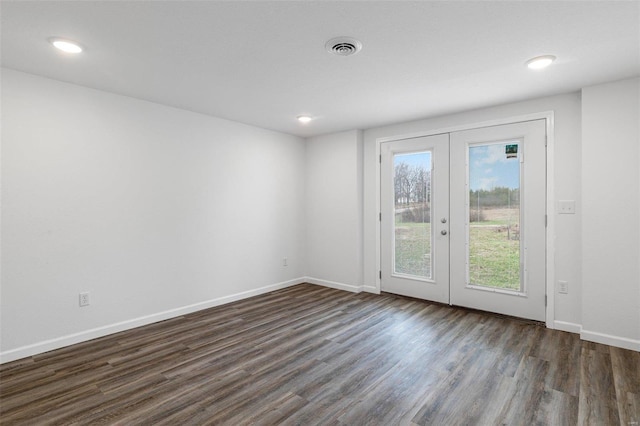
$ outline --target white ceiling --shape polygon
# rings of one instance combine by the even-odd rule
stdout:
[[[304,136],[371,127],[525,99],[573,91],[589,85],[640,75],[640,2],[634,1],[508,1],[391,1],[383,2],[361,1],[257,1],[103,1],[1,1],[2,66],[292,134]],[[337,57],[324,50],[326,40],[341,35],[358,38],[364,46],[361,52],[351,57]],[[72,57],[56,51],[46,40],[53,35],[70,38],[83,44],[87,51]],[[547,70],[534,72],[523,66],[526,59],[543,54],[555,54],[559,59]],[[295,118],[304,113],[317,118],[303,126]]]

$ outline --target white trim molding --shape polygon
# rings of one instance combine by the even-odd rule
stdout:
[[[205,301],[177,308],[104,326],[40,342],[10,350],[0,353],[0,364],[43,353],[75,344],[84,342],[116,333],[162,321],[217,306],[248,298],[306,282],[306,278],[302,277],[287,281]]]
[[[568,332],[576,334],[580,334],[582,328],[580,324],[573,323],[569,322],[561,321],[556,320],[555,322],[554,320],[554,326],[549,328],[557,329],[556,330]]]
[[[369,286],[365,285],[362,287],[364,292],[366,292],[374,294],[380,294],[380,290],[379,287],[373,286]]]
[[[369,293],[380,294],[379,290],[374,286],[362,285],[358,286],[310,277],[302,277],[287,281],[194,304],[149,315],[48,340],[25,346],[0,353],[0,364],[9,362],[102,337],[173,318],[221,305],[282,289],[303,283],[307,283],[350,292],[357,293],[364,291]],[[640,352],[640,340],[636,340],[607,334],[583,330],[580,324],[561,321],[554,321],[554,329],[579,334],[581,339]]]
[[[360,285],[359,286],[348,284],[332,281],[320,279],[312,277],[304,277],[304,282],[312,284],[345,291],[356,293],[362,292],[364,290],[364,286]]]
[[[584,340],[607,345],[640,352],[640,340],[633,339],[596,332],[585,330],[581,330],[580,335],[581,340]]]
[[[580,324],[562,321],[554,321],[554,328],[557,330],[564,331],[572,333],[579,334],[581,340],[593,342],[640,352],[640,340],[633,339],[592,331],[584,330]]]

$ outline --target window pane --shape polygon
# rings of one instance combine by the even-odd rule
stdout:
[[[521,146],[518,140],[498,143],[469,146],[469,222],[468,273],[470,284],[482,286],[521,291],[520,250],[520,168]]]
[[[431,151],[394,155],[394,187],[395,217],[394,236],[395,240],[394,253],[394,272],[428,279],[432,278],[432,243],[431,220],[431,183],[432,155]]]

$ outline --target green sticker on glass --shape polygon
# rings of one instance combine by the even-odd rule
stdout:
[[[516,144],[512,144],[510,145],[506,145],[505,148],[506,159],[513,158],[517,158],[518,149],[518,145]]]

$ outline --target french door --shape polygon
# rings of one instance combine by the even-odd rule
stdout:
[[[382,290],[390,292],[445,303],[449,302],[449,161],[449,134],[438,135],[391,142],[382,144],[381,219],[382,226],[381,251],[383,266],[381,272]]]
[[[450,304],[543,321],[545,317],[546,185],[546,133],[544,120],[532,121],[388,142],[381,144],[381,289],[385,291]]]

